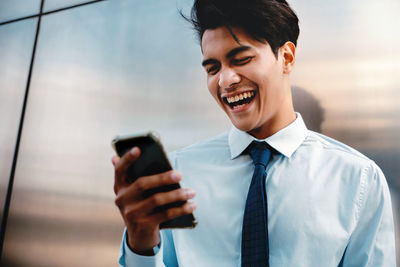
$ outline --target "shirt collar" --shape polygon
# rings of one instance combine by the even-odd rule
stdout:
[[[308,131],[300,113],[296,113],[297,117],[296,117],[295,121],[290,124],[273,135],[265,139],[261,140],[257,139],[249,134],[245,132],[240,130],[233,126],[232,127],[229,133],[229,144],[231,155],[231,159],[235,158],[241,154],[253,140],[264,141],[268,143],[269,145],[282,154],[287,157],[290,158],[294,152],[301,144],[305,139]]]

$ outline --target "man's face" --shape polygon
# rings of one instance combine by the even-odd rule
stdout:
[[[242,30],[236,28],[232,28],[239,41],[237,42],[226,27],[221,27],[216,29],[209,29],[204,32],[202,40],[203,66],[207,73],[207,84],[209,91],[228,116],[235,127],[252,135],[259,138],[264,138],[274,133],[293,121],[293,113],[288,75],[287,69],[284,68],[285,62],[280,49],[277,59],[267,41],[262,43],[252,38]]]

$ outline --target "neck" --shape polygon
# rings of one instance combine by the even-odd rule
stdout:
[[[269,121],[260,127],[252,130],[247,133],[258,139],[264,139],[271,136],[289,125],[296,120],[296,115],[294,111],[292,111],[290,115],[282,119],[276,118],[272,119],[274,120]]]
[[[287,91],[288,95],[285,99],[281,104],[281,108],[275,114],[271,114],[264,124],[259,127],[249,131],[248,133],[258,139],[264,139],[272,135],[286,127],[296,120],[296,116],[293,105],[291,91],[289,84]]]

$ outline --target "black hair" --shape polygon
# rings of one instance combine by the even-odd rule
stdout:
[[[260,42],[268,42],[276,56],[278,51],[285,42],[290,41],[296,45],[299,32],[298,19],[295,13],[285,0],[195,0],[192,8],[190,17],[187,17],[181,13],[183,17],[193,25],[200,42],[206,29],[214,29],[225,26],[230,32],[234,39],[239,42],[232,29],[233,27],[240,28],[256,40]]]

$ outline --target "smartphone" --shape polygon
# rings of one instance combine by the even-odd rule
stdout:
[[[112,141],[112,146],[118,155],[121,157],[132,148],[136,146],[141,150],[141,154],[137,160],[131,164],[127,171],[128,182],[131,183],[140,177],[153,175],[172,170],[172,168],[160,140],[154,132],[150,132],[143,134],[138,134],[126,136],[117,136]],[[193,228],[198,224],[193,214],[187,214],[162,223],[160,225],[160,229],[175,228]],[[172,191],[181,187],[178,183],[152,189],[144,192],[144,196],[148,197],[156,193]],[[187,202],[185,201],[178,201],[180,202],[171,203],[158,208],[153,212],[158,212],[161,210],[181,206]]]

